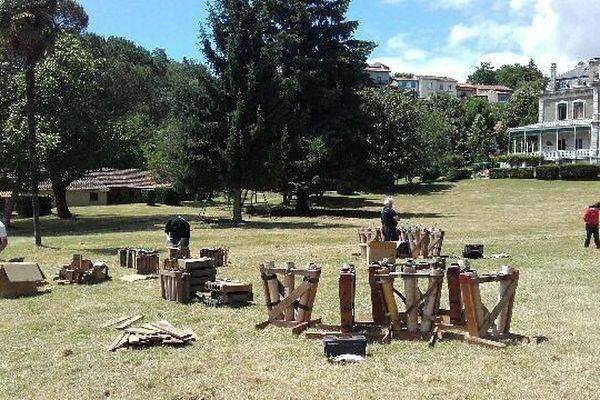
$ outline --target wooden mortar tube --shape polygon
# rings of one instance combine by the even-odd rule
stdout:
[[[285,297],[289,296],[292,291],[294,290],[295,286],[295,277],[293,271],[295,268],[295,264],[292,262],[286,262],[285,264],[287,272],[285,276]],[[294,303],[285,309],[284,316],[286,321],[293,321],[295,316],[295,310]]]
[[[437,315],[439,306],[439,300],[441,285],[443,278],[444,269],[432,267],[430,271],[430,275],[428,284],[429,288],[434,287],[430,294],[430,295],[426,297],[423,310],[423,316],[422,316],[420,329],[421,333],[427,333],[432,330],[434,319]]]
[[[350,333],[354,330],[355,316],[355,294],[356,278],[355,269],[353,265],[344,264],[340,272],[339,279],[339,295],[340,307],[341,329],[342,333]]]
[[[500,334],[507,334],[509,329],[510,323],[508,319],[509,315],[509,308],[511,304],[512,298],[501,311],[495,321],[496,329]],[[499,280],[498,297],[498,301],[501,301],[504,295],[511,284],[512,283],[512,279],[508,280]],[[505,275],[509,275],[512,277],[514,271],[512,267],[508,266],[502,266],[500,274]]]
[[[458,264],[454,263],[447,268],[447,279],[449,302],[449,313],[450,321],[455,324],[463,323],[464,322],[462,310],[462,298],[459,278],[460,276],[460,268]]]
[[[407,331],[413,333],[419,331],[418,322],[418,308],[414,304],[418,299],[418,292],[417,277],[403,276],[405,289],[406,305],[406,310],[412,308],[412,311],[406,315]],[[405,273],[416,273],[416,269],[411,265],[407,265],[403,268]]]

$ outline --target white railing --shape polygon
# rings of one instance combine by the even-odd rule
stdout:
[[[533,154],[542,155],[546,160],[553,161],[563,159],[581,159],[590,158],[592,154],[589,149],[580,149],[578,150],[562,150],[543,152],[536,152]]]

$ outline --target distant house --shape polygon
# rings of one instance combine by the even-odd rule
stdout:
[[[391,69],[387,66],[379,62],[377,62],[371,65],[367,64],[364,69],[364,70],[369,76],[373,84],[377,87],[383,88],[388,86],[391,80]]]
[[[457,80],[444,76],[422,75],[416,75],[415,77],[418,81],[418,86],[419,98],[425,99],[429,99],[436,94],[446,94],[452,97],[457,97],[457,90],[456,86],[458,82]]]
[[[587,161],[591,163],[598,163],[599,158],[600,112],[600,58],[589,59],[589,63],[581,62],[573,69],[558,76],[556,64],[552,64],[550,81],[548,87],[539,96],[539,115],[538,122],[531,125],[508,129],[509,145],[509,153],[542,155],[545,159],[554,161],[567,160],[575,162],[579,160]]]
[[[66,201],[69,206],[108,205],[108,195],[109,189],[97,179],[86,176],[73,182],[67,187],[66,194]],[[50,182],[41,182],[39,186],[39,193],[43,196],[51,196],[54,200],[54,194]]]
[[[135,169],[118,170],[116,169],[104,169],[99,171],[90,172],[80,179],[73,182],[68,186],[66,196],[68,206],[82,206],[116,204],[123,204],[143,202],[142,191],[164,187],[171,187],[167,184],[159,184],[155,179],[151,171],[147,171]],[[40,185],[40,194],[54,197],[50,182],[42,182]]]
[[[499,103],[503,104],[508,102],[510,100],[512,93],[512,89],[502,85],[494,85],[472,84],[465,83],[456,85],[458,98],[475,97],[485,98],[489,103]]]
[[[419,81],[416,77],[412,76],[413,77],[406,77],[396,76],[391,78],[391,81],[389,87],[399,89],[406,90],[412,92],[417,98],[419,94]]]

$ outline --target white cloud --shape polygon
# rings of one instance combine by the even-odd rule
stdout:
[[[526,64],[532,57],[538,66],[545,74],[549,73],[550,63],[557,62],[559,72],[564,72],[570,69],[580,60],[585,60],[600,55],[600,25],[598,21],[600,14],[600,0],[579,0],[576,7],[570,2],[559,0],[496,0],[492,4],[486,1],[487,9],[475,0],[444,0],[435,5],[441,7],[466,7],[471,5],[471,13],[467,12],[456,24],[449,29],[446,41],[428,43],[427,50],[421,49],[411,38],[418,38],[419,32],[400,33],[389,39],[386,48],[386,55],[372,60],[384,62],[397,72],[409,72],[450,76],[463,81],[482,61],[487,61],[498,67],[503,64],[517,63]],[[478,7],[478,11],[472,11]]]

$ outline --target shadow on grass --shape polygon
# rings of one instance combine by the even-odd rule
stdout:
[[[430,183],[410,184],[406,184],[395,186],[396,193],[399,194],[422,195],[433,195],[431,194],[446,192],[453,189],[457,185],[450,183]]]
[[[307,212],[299,212],[292,208],[275,208],[271,209],[261,208],[254,208],[251,213],[251,215],[259,216],[284,217],[324,217],[341,218],[370,219],[379,219],[381,216],[381,211],[377,210],[349,209],[333,209],[313,208]],[[440,218],[444,216],[437,213],[400,213],[399,215],[402,219],[425,218]]]

